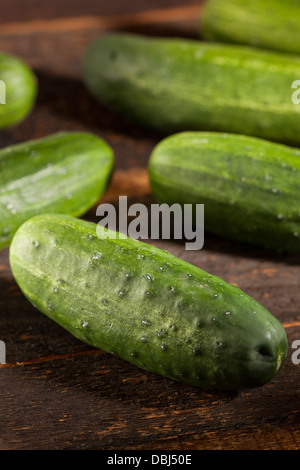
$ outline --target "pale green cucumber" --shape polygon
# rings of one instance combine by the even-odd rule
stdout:
[[[38,84],[36,76],[29,66],[17,57],[4,53],[0,53],[0,128],[7,128],[18,124],[24,120],[29,115],[33,108],[35,103],[38,90]]]

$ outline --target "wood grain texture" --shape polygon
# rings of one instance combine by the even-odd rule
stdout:
[[[204,249],[196,253],[186,251],[183,242],[156,240],[154,244],[238,286],[261,303],[283,322],[288,335],[290,349],[285,368],[272,382],[261,388],[237,393],[198,390],[140,370],[121,360],[83,344],[33,308],[21,293],[13,278],[9,265],[8,250],[0,251],[0,339],[6,343],[7,364],[0,366],[0,449],[85,449],[130,450],[275,449],[296,450],[300,448],[300,365],[293,364],[291,358],[293,340],[300,340],[300,257],[276,255],[206,234]],[[0,1],[1,20],[0,37],[1,49],[19,55],[33,67],[39,80],[39,95],[35,109],[26,121],[12,129],[0,132],[0,145],[4,146],[42,136],[61,130],[87,130],[105,138],[114,149],[116,162],[115,172],[108,190],[101,202],[111,202],[117,205],[119,195],[127,195],[130,202],[140,202],[149,206],[153,201],[147,174],[147,163],[152,150],[159,140],[157,136],[96,103],[85,89],[81,79],[81,59],[88,42],[111,28],[152,34],[175,35],[198,38],[198,20],[195,16],[198,2],[164,1],[98,1],[72,2],[72,9],[66,7],[66,2]],[[86,220],[97,221],[94,207],[86,216]],[[165,10],[161,17],[157,17],[157,9]],[[23,26],[18,30],[16,25],[19,21]],[[90,15],[97,15],[95,23]],[[48,25],[42,31],[41,24]]]

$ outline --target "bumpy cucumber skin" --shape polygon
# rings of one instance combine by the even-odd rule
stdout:
[[[105,104],[125,114],[143,125],[155,130],[162,135],[183,131],[219,131],[250,135],[291,144],[300,144],[299,124],[300,120],[300,107],[292,103],[292,84],[300,74],[300,57],[287,55],[246,47],[172,38],[148,38],[137,35],[115,34],[100,38],[92,43],[87,49],[83,65],[83,74],[85,82],[92,94]]]
[[[213,41],[246,44],[251,46],[274,50],[296,54],[300,54],[300,2],[293,0],[230,0],[226,1],[220,0],[207,0],[204,9],[201,14],[201,35],[204,39]]]
[[[300,150],[280,144],[248,136],[203,132],[186,132],[171,136],[160,142],[152,152],[149,163],[149,178],[153,194],[160,203],[175,204],[205,204],[205,230],[239,242],[245,242],[274,251],[300,254],[300,214],[299,210],[300,190]]]
[[[272,379],[282,369],[287,353],[287,335],[281,323],[261,305],[238,288],[164,251],[147,244],[127,238],[116,238],[116,234],[92,223],[66,216],[49,214],[33,217],[19,228],[10,247],[10,263],[14,277],[27,299],[39,310],[59,324],[80,340],[129,361],[142,369],[154,372],[189,385],[210,389],[237,389],[261,386]]]
[[[11,55],[0,53],[0,78],[5,84],[5,90],[6,100],[5,104],[0,104],[0,128],[7,128],[18,124],[24,120],[31,112],[35,103],[38,90],[38,84],[36,76],[30,68],[21,60],[17,57]]]
[[[101,197],[107,188],[113,169],[114,159],[112,150],[108,144],[101,139],[89,133],[77,132],[60,132],[49,136],[19,144],[0,150],[0,249],[6,248],[10,243],[13,236],[18,227],[29,218],[42,213],[57,213],[80,216],[86,213]]]

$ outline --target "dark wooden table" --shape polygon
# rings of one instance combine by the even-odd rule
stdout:
[[[159,242],[154,243],[238,286],[263,304],[284,323],[288,336],[290,348],[284,370],[265,387],[236,393],[222,392],[209,392],[188,387],[140,370],[119,359],[85,345],[35,310],[23,297],[11,274],[7,250],[0,252],[0,339],[6,343],[7,364],[0,366],[0,449],[105,449],[109,450],[134,449],[164,450],[221,449],[300,449],[300,366],[292,363],[292,342],[300,338],[300,257],[274,255],[206,234],[204,249],[196,253],[185,251],[183,243]],[[39,94],[35,109],[28,119],[13,129],[0,132],[0,145],[4,146],[49,134],[61,130],[88,130],[106,139],[114,149],[116,164],[114,177],[104,200],[116,203],[119,195],[128,195],[132,202],[153,203],[147,177],[146,165],[151,151],[160,138],[97,104],[85,89],[81,77],[81,59],[87,44],[96,37],[109,31],[116,30],[197,38],[201,2],[176,0],[152,1],[91,0],[67,2],[31,0],[25,2],[0,0],[0,49],[16,54],[34,68],[39,80]],[[95,209],[85,217],[95,221]]]

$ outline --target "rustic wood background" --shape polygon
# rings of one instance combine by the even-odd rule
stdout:
[[[100,449],[104,450],[139,449],[147,450],[256,449],[295,450],[300,448],[300,410],[299,405],[300,367],[291,362],[291,348],[284,370],[266,386],[237,393],[209,392],[188,387],[140,370],[119,359],[89,347],[77,340],[37,311],[24,299],[12,277],[8,260],[8,250],[0,252],[0,339],[6,343],[7,364],[0,366],[0,446],[1,450],[18,449]],[[39,94],[35,109],[27,120],[9,131],[0,131],[0,145],[4,146],[49,134],[61,130],[88,130],[106,139],[115,151],[116,167],[111,185],[103,200],[116,203],[119,195],[128,195],[132,200],[149,204],[153,202],[147,178],[146,167],[151,150],[159,141],[158,137],[96,103],[85,89],[81,77],[81,60],[87,44],[96,37],[109,31],[116,30],[197,38],[202,1],[163,0],[91,0],[66,2],[38,0],[0,0],[0,49],[20,56],[34,69],[39,81]],[[237,244],[206,234],[204,249],[195,254],[184,250],[184,243],[160,242],[154,243],[238,286],[263,304],[284,323],[291,346],[293,340],[300,339],[300,257],[275,255]],[[86,215],[91,220],[95,220],[95,210]]]

